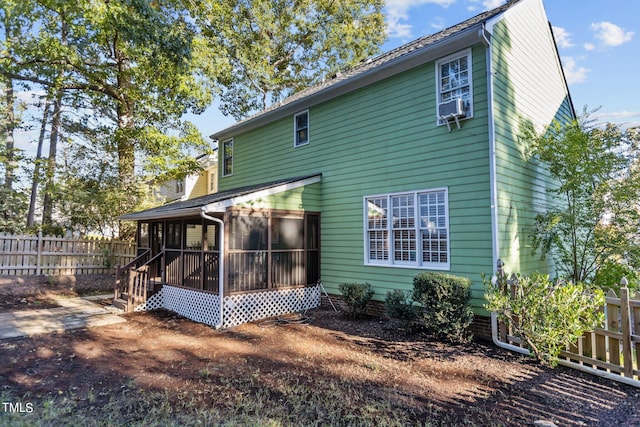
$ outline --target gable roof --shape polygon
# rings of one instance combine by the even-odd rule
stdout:
[[[284,117],[309,107],[371,84],[375,82],[455,52],[484,40],[484,24],[489,20],[504,12],[523,0],[511,0],[503,5],[475,16],[458,24],[436,33],[422,37],[378,56],[364,61],[347,71],[338,73],[332,78],[303,90],[267,108],[256,114],[210,136],[214,141],[231,137],[258,127],[276,119]]]
[[[241,187],[182,201],[172,203],[138,212],[122,215],[119,219],[136,221],[141,220],[175,218],[199,215],[201,211],[210,212],[224,212],[226,208],[242,202],[274,194],[319,182],[322,175],[318,173],[297,177],[282,179],[265,183]]]

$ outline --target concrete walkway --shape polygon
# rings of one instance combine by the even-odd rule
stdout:
[[[113,294],[82,298],[78,297],[74,298],[62,298],[54,301],[61,307],[47,309],[27,310],[0,313],[0,340],[5,339],[56,332],[61,332],[69,329],[86,328],[125,322],[124,318],[109,311],[103,306],[91,301],[96,299],[113,298]]]

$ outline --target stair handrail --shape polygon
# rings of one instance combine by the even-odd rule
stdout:
[[[122,286],[123,272],[128,276],[130,269],[134,267],[143,262],[142,260],[148,257],[151,252],[151,249],[147,249],[139,255],[133,260],[124,266],[116,265],[115,283],[114,290],[114,298],[119,298],[119,292]],[[147,263],[145,262],[143,265]]]

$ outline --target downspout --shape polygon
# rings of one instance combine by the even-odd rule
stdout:
[[[219,291],[219,312],[220,320],[218,324],[213,326],[217,329],[221,328],[223,323],[224,307],[224,222],[218,218],[207,215],[204,207],[203,207],[200,214],[203,219],[209,220],[217,223],[220,225],[219,236],[219,258],[218,269]]]
[[[503,263],[499,258],[498,217],[498,204],[496,162],[496,141],[494,117],[494,77],[492,47],[490,39],[491,35],[490,31],[486,29],[486,24],[483,23],[482,29],[478,31],[481,39],[486,48],[487,90],[488,114],[488,127],[490,168],[490,186],[491,208],[492,248],[492,267],[498,266],[498,263]],[[498,320],[496,312],[491,312],[491,320],[492,340],[496,346],[521,353],[529,354],[529,350],[500,341],[498,333]]]

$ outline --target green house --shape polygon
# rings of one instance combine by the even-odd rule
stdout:
[[[527,148],[519,139],[522,122],[532,123],[540,129],[555,119],[567,120],[575,115],[552,32],[541,0],[515,0],[435,34],[428,35],[358,65],[212,135],[219,145],[219,193],[124,216],[140,223],[139,247],[153,257],[162,252],[163,263],[153,275],[161,278],[162,289],[156,303],[206,323],[229,325],[294,310],[289,302],[279,305],[279,295],[289,292],[296,308],[319,305],[321,292],[337,296],[340,282],[370,282],[376,293],[373,300],[382,301],[390,289],[411,289],[413,275],[426,270],[465,276],[473,281],[473,302],[478,320],[484,317],[482,275],[494,272],[498,258],[513,272],[549,271],[553,268],[531,253],[529,231],[536,214],[545,211],[549,181],[544,168],[527,157]],[[201,314],[213,310],[221,316],[214,319]]]

